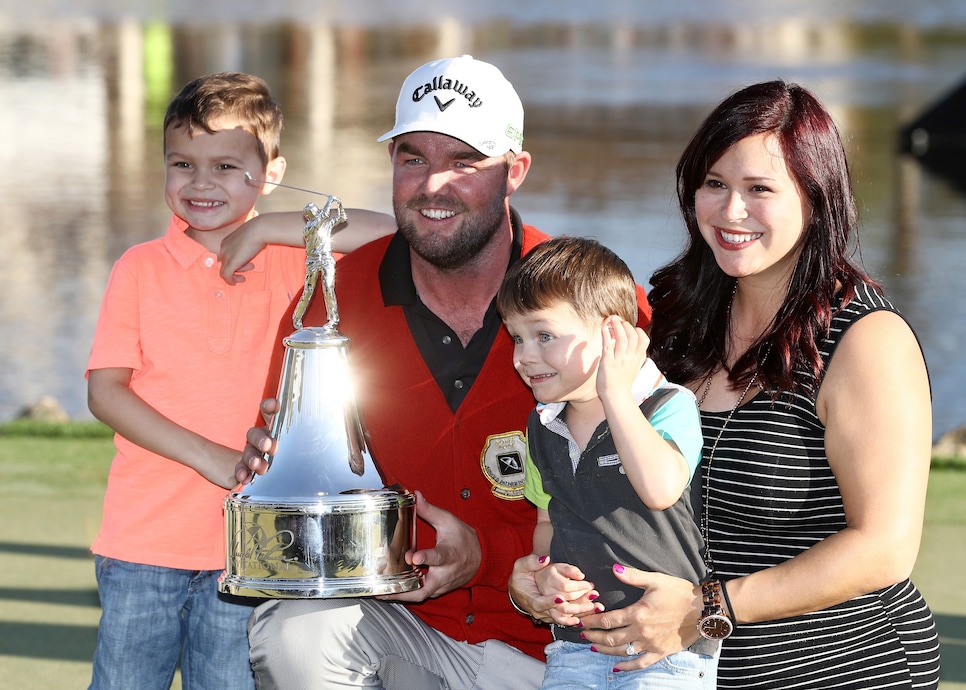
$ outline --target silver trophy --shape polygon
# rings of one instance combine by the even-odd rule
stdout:
[[[417,589],[421,584],[419,571],[405,562],[405,555],[415,542],[414,495],[405,489],[385,487],[367,446],[365,431],[355,403],[348,355],[350,339],[338,331],[338,312],[334,288],[335,263],[331,249],[331,230],[347,220],[340,200],[329,196],[323,210],[311,203],[304,208],[307,259],[304,291],[292,319],[297,330],[284,340],[285,354],[278,394],[280,408],[270,431],[278,446],[266,473],[239,487],[226,498],[227,567],[219,582],[219,591],[237,595],[276,598],[329,598],[392,594]],[[302,327],[302,321],[321,276],[328,320],[322,327]]]

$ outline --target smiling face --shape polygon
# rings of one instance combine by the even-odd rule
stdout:
[[[601,330],[603,318],[591,322],[579,316],[569,304],[558,302],[548,308],[515,314],[505,319],[504,323],[514,342],[513,363],[518,373],[533,392],[535,398],[541,402],[581,402],[596,398],[596,374],[602,348]]]
[[[768,276],[785,281],[789,279],[800,252],[809,208],[789,172],[777,137],[769,132],[746,137],[727,149],[710,168],[702,184],[695,192],[695,214],[700,232],[711,249],[720,268],[731,277]]]
[[[189,224],[188,235],[207,245],[218,242],[247,220],[259,195],[271,193],[274,186],[253,183],[246,179],[245,172],[250,171],[256,178],[279,182],[286,166],[282,157],[270,161],[266,169],[258,155],[259,147],[257,139],[231,119],[220,119],[211,122],[212,134],[200,128],[190,132],[185,126],[170,126],[165,133],[165,200],[171,211]]]
[[[468,144],[446,135],[424,132],[414,132],[398,136],[390,145],[393,167],[393,205],[398,227],[417,255],[433,265],[447,269],[458,268],[473,260],[486,245],[502,230],[508,227],[507,197],[514,189],[508,181],[508,167],[504,156],[486,157]]]

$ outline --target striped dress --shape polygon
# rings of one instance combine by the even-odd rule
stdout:
[[[761,393],[735,412],[716,448],[710,470],[710,543],[718,575],[725,581],[781,563],[846,526],[842,498],[825,454],[822,425],[817,417],[814,402],[806,396],[784,397],[774,407],[768,395]],[[815,613],[786,619],[739,626],[723,646],[719,669],[718,688],[812,688],[816,689],[911,688],[937,688],[939,677],[939,644],[931,613],[916,587],[908,580]],[[880,309],[896,311],[892,305],[870,289],[860,289],[855,299],[834,319],[830,336],[821,346],[826,367],[846,328],[864,315]],[[729,413],[702,412],[705,462]],[[702,480],[693,482],[695,510],[702,506]]]

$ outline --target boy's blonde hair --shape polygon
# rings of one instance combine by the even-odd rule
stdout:
[[[569,304],[581,318],[588,320],[616,315],[635,325],[638,319],[638,309],[636,283],[627,265],[615,253],[592,238],[570,237],[556,237],[539,244],[509,269],[496,298],[497,308],[504,319],[551,307],[561,302]]]
[[[185,127],[190,135],[201,129],[213,134],[211,123],[217,119],[227,117],[237,119],[258,141],[258,154],[264,167],[278,156],[283,119],[280,106],[271,93],[266,82],[258,77],[240,72],[223,72],[203,76],[186,84],[168,106],[163,123],[165,137],[169,127]]]

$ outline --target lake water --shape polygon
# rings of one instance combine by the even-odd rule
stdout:
[[[0,362],[0,419],[9,419],[46,394],[55,397],[74,419],[89,419],[83,374],[102,293],[113,261],[129,246],[164,233],[168,214],[162,198],[161,119],[169,98],[189,79],[213,71],[244,70],[267,78],[287,114],[281,152],[289,159],[286,183],[339,195],[347,205],[390,211],[390,172],[385,147],[374,139],[391,126],[398,87],[409,71],[429,59],[467,53],[497,64],[517,87],[526,109],[526,147],[534,156],[533,170],[513,202],[527,221],[553,234],[595,235],[625,258],[641,284],[678,250],[682,231],[673,198],[673,164],[695,126],[719,99],[744,84],[779,77],[799,82],[814,90],[833,112],[847,140],[863,219],[862,247],[865,264],[883,283],[920,335],[932,376],[936,435],[966,422],[966,344],[965,195],[950,181],[897,154],[898,130],[966,78],[966,3],[950,0],[906,0],[677,3],[634,0],[584,2],[488,0],[484,3],[406,0],[147,3],[133,11],[123,1],[35,0],[29,4],[6,2],[0,7],[1,193],[7,205],[0,226]],[[260,205],[261,211],[301,208],[311,197],[280,188]]]

